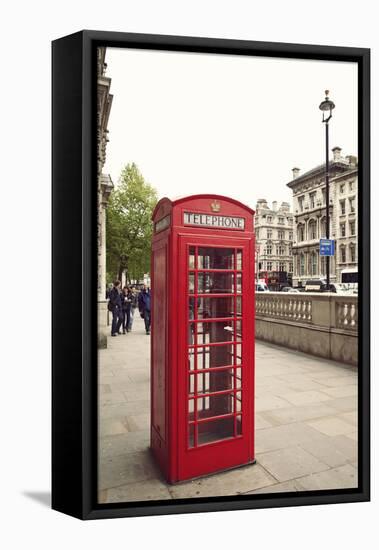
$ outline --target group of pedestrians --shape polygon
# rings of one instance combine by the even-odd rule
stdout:
[[[138,306],[141,317],[144,318],[146,334],[150,334],[151,314],[151,296],[149,287],[144,284],[142,290],[138,292],[135,286],[125,286],[121,290],[121,282],[117,280],[113,282],[113,286],[107,294],[108,302],[108,309],[112,314],[111,336],[116,336],[120,334],[125,334],[131,331],[135,312]]]

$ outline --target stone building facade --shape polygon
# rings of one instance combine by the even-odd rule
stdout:
[[[98,47],[97,66],[97,196],[98,218],[98,268],[97,279],[98,301],[98,341],[99,347],[106,347],[107,338],[106,336],[107,316],[106,285],[106,210],[109,196],[113,188],[113,184],[110,175],[103,173],[103,169],[106,159],[106,149],[108,141],[108,124],[112,103],[113,97],[110,93],[111,79],[105,75],[107,66],[105,62],[106,48]]]
[[[293,205],[295,225],[294,232],[293,254],[294,267],[293,286],[304,286],[306,280],[312,278],[326,278],[326,262],[325,257],[319,255],[319,240],[326,235],[325,163],[312,169],[301,175],[299,168],[293,168],[293,180],[286,184],[293,191]],[[341,282],[343,273],[357,273],[358,265],[357,221],[358,175],[357,157],[351,155],[342,158],[340,147],[332,148],[333,157],[329,164],[330,238],[335,239],[335,256],[330,258],[330,282]]]
[[[283,201],[278,208],[278,203],[274,200],[271,209],[265,199],[259,199],[256,206],[255,217],[256,253],[256,274],[260,271],[285,271],[292,274],[293,270],[293,265],[292,248],[294,236],[294,216],[290,209],[289,203]]]

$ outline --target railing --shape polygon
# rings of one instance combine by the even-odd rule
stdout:
[[[256,307],[255,311],[257,316],[271,317],[281,319],[288,319],[305,322],[312,322],[312,300],[308,297],[304,297],[298,298],[293,295],[279,292],[280,293],[256,293]]]
[[[357,344],[358,328],[358,297],[354,295],[338,295],[334,293],[303,293],[299,294],[278,292],[263,293],[255,292],[256,338],[291,348],[296,350],[353,364],[357,364],[358,348]]]
[[[348,297],[341,296],[337,296],[335,302],[335,313],[336,327],[349,330],[357,331],[358,327],[358,312],[357,297]]]

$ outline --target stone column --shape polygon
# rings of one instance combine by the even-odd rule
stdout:
[[[107,301],[105,296],[106,290],[106,208],[110,193],[113,188],[113,184],[109,175],[100,174],[100,185],[98,207],[98,288],[98,347],[103,348],[107,347],[107,335],[108,331],[107,320],[108,316],[107,309]]]

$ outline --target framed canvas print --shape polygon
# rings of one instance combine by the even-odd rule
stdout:
[[[370,216],[369,49],[89,31],[84,31],[53,41],[53,509],[84,519],[365,501],[369,500],[370,368],[370,293],[369,224]]]

